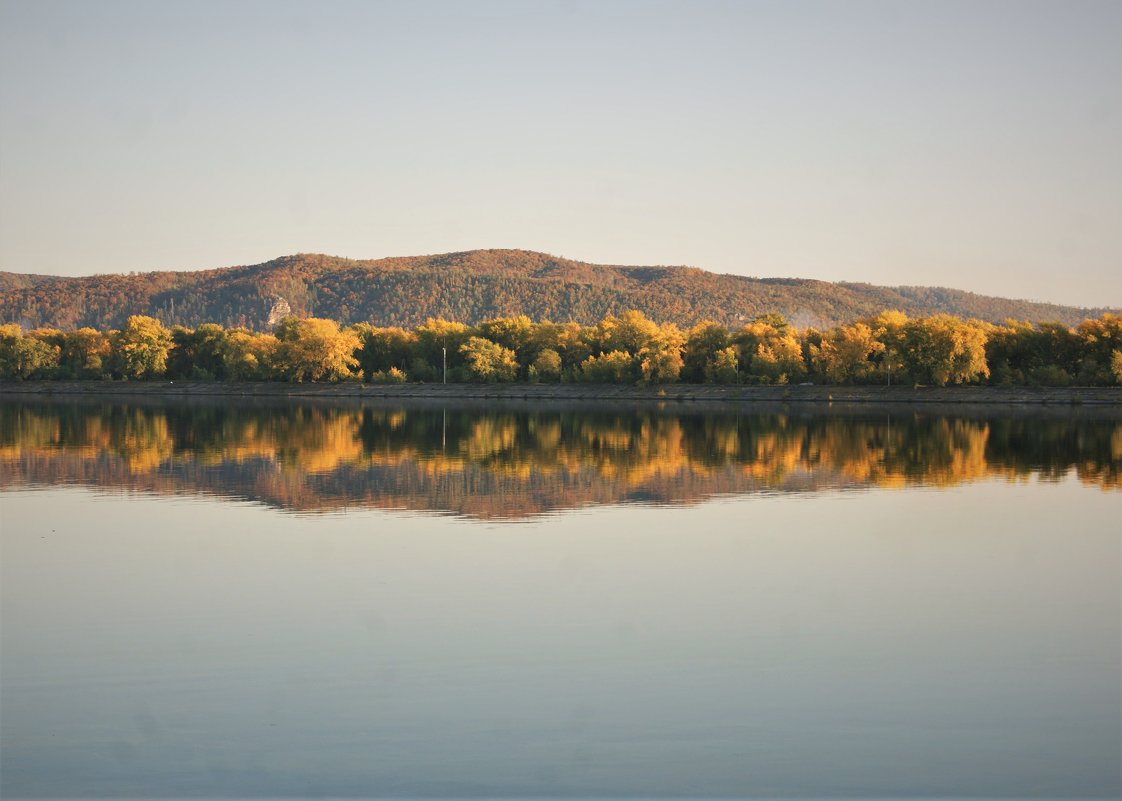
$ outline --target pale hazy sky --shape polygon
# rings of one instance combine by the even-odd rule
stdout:
[[[0,270],[64,274],[251,264],[298,251],[367,258],[495,247],[525,248],[600,263],[693,265],[720,272],[956,287],[980,292],[1085,305],[1122,304],[1122,2],[581,2],[0,2]]]

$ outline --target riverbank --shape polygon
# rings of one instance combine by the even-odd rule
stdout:
[[[574,384],[430,384],[370,385],[357,383],[317,384],[313,383],[141,381],[28,381],[24,382],[0,382],[0,397],[112,396],[186,398],[190,397],[427,399],[452,400],[522,400],[575,401],[581,400],[825,404],[966,404],[1040,406],[1098,406],[1122,408],[1122,387],[1040,388],[955,386],[951,387],[871,386],[729,386],[680,384],[657,386]]]

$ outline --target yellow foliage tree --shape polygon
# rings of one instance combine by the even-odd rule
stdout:
[[[355,377],[355,368],[360,364],[354,353],[361,345],[356,333],[349,329],[340,330],[338,323],[332,320],[314,318],[292,321],[285,320],[278,329],[277,365],[288,380],[300,382],[307,380],[314,381],[338,381]]]
[[[876,365],[870,360],[873,355],[884,351],[885,346],[875,338],[872,330],[867,324],[859,322],[852,325],[836,329],[824,336],[819,347],[810,346],[811,359],[817,369],[832,383],[849,383],[863,381],[874,372]]]
[[[460,347],[473,377],[477,380],[487,382],[513,381],[517,375],[518,365],[514,351],[482,337],[471,337]]]
[[[151,378],[163,375],[166,371],[168,354],[172,342],[170,330],[163,326],[159,320],[147,316],[135,315],[128,318],[124,327],[119,331],[113,332],[109,338],[116,367],[123,377],[131,379]]]
[[[222,344],[221,356],[225,367],[226,378],[233,381],[260,380],[270,378],[279,342],[276,337],[270,334],[260,334],[241,329],[235,329],[227,332]]]
[[[986,358],[987,326],[976,321],[965,321],[950,315],[941,314],[909,322],[905,329],[906,344],[905,359],[908,369],[921,381],[941,386],[968,383],[989,377],[990,372]]]
[[[650,383],[672,383],[678,381],[683,365],[683,348],[685,337],[675,324],[663,324],[648,339],[646,344],[639,350],[640,368],[644,381]]]

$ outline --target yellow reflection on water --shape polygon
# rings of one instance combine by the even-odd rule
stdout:
[[[769,491],[793,492],[843,488],[949,487],[990,477],[1018,481],[1036,475],[1049,480],[1073,473],[1085,484],[1115,491],[1122,488],[1122,423],[1110,418],[993,416],[755,414],[640,408],[626,411],[522,410],[489,411],[284,405],[271,407],[98,405],[0,403],[0,486],[76,483],[164,492],[192,491],[257,499],[291,510],[328,510],[354,505],[451,512],[479,517],[518,517],[602,503],[691,503],[711,496]]]

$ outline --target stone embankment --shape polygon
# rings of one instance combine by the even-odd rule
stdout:
[[[569,384],[429,384],[369,385],[353,382],[335,384],[247,382],[241,383],[162,381],[29,381],[25,382],[0,382],[0,396],[92,396],[203,397],[334,398],[474,400],[623,401],[663,401],[740,403],[855,404],[892,404],[1079,405],[1122,408],[1122,387],[1049,388],[866,386],[724,386],[679,384],[660,386]]]

